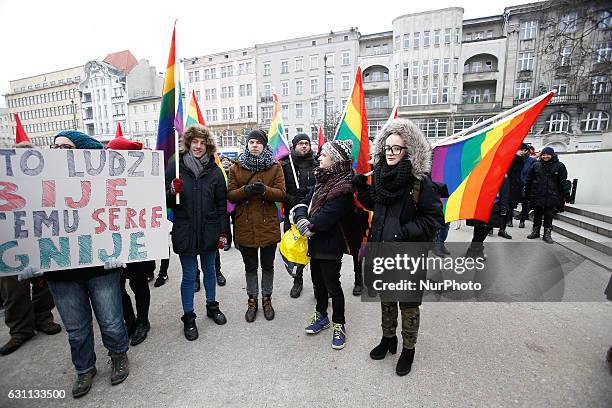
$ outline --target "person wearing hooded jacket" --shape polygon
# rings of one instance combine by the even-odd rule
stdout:
[[[272,151],[268,144],[267,134],[262,130],[253,130],[247,136],[246,150],[240,155],[236,164],[232,165],[228,179],[228,200],[236,204],[234,230],[235,241],[241,253],[245,267],[246,289],[248,301],[245,317],[246,322],[253,322],[257,315],[259,290],[258,273],[259,261],[261,261],[261,283],[262,305],[264,316],[267,320],[273,320],[275,315],[272,303],[272,297],[274,274],[274,261],[277,243],[281,241],[281,234],[277,210],[275,202],[282,202],[285,198],[285,181],[281,165],[275,159]]]
[[[343,253],[350,253],[347,231],[354,204],[354,189],[352,182],[354,171],[352,167],[352,141],[334,140],[323,144],[319,158],[320,166],[315,171],[316,184],[313,190],[293,209],[295,225],[302,236],[308,237],[308,253],[311,258],[311,274],[316,300],[316,307],[311,317],[309,326],[305,328],[307,334],[316,334],[331,326],[327,312],[328,304],[328,293],[331,297],[333,310],[332,321],[333,325],[332,348],[339,350],[344,348],[346,341],[345,318],[345,300],[340,280],[340,273]]]
[[[542,239],[547,243],[551,244],[554,242],[551,238],[553,217],[558,208],[562,206],[564,200],[566,200],[570,193],[567,181],[567,170],[564,164],[560,162],[552,147],[546,147],[541,151],[540,160],[531,166],[527,175],[525,186],[525,196],[529,199],[530,205],[534,211],[533,231],[526,238],[533,239],[539,238],[543,219],[544,231]]]
[[[315,184],[314,170],[318,167],[318,162],[314,157],[309,136],[304,133],[299,133],[292,139],[291,161],[288,156],[281,163],[284,175],[286,188],[286,194],[284,204],[284,219],[283,228],[285,232],[290,229],[289,212],[296,205],[307,195],[309,191]],[[290,291],[290,296],[297,299],[300,295],[303,287],[303,282],[302,269],[294,278],[294,283]],[[296,183],[296,177],[299,184],[299,189]]]
[[[432,153],[430,145],[422,133],[410,120],[396,119],[385,126],[373,142],[372,149],[372,163],[374,167],[371,186],[367,184],[366,175],[355,175],[354,183],[358,190],[358,199],[367,208],[374,211],[368,242],[404,242],[425,243],[431,242],[436,233],[444,224],[442,204],[438,190],[429,176],[432,162]],[[413,363],[420,319],[419,302],[399,302],[402,320],[402,351],[396,366],[396,373],[401,376],[409,373]],[[377,360],[383,359],[388,352],[396,353],[398,341],[396,333],[398,310],[398,302],[381,301],[383,336],[379,344],[370,353],[371,358]]]
[[[216,150],[214,138],[207,128],[198,124],[188,126],[183,135],[184,152],[179,154],[179,178],[176,177],[174,160],[170,160],[166,173],[166,190],[167,204],[173,211],[174,216],[172,228],[172,245],[174,252],[179,255],[183,273],[181,285],[181,298],[184,315],[180,318],[184,323],[184,334],[187,340],[192,341],[198,338],[194,305],[195,282],[199,255],[202,270],[206,299],[207,316],[217,324],[222,325],[226,323],[226,317],[220,310],[216,295],[216,274],[215,267],[216,249],[223,247],[227,241],[229,225],[226,208],[227,189],[221,169],[216,165],[213,155]],[[180,194],[180,204],[176,204],[176,194]]]

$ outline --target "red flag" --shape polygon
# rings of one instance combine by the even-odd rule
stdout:
[[[322,127],[319,127],[318,138],[318,148],[317,153],[319,153],[320,152],[322,147],[325,142],[325,140]]]
[[[25,131],[23,127],[19,118],[18,114],[15,113],[14,116],[16,124],[16,144],[22,142],[30,142],[30,140]]]
[[[119,121],[117,124],[117,125],[115,138],[119,138],[124,136],[123,135],[121,125]]]

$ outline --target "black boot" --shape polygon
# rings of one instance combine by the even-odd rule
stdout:
[[[505,230],[506,229],[500,229],[498,232],[498,236],[499,236],[506,239],[512,239],[512,236],[508,234]]]
[[[472,242],[465,255],[465,258],[481,258],[486,261],[487,256],[485,252],[484,251],[484,244],[480,242]]]
[[[111,353],[110,356],[112,365],[111,378],[111,385],[117,385],[121,383],[128,377],[129,373],[129,363],[127,353],[123,353],[115,354]]]
[[[264,314],[264,317],[268,320],[273,320],[275,316],[275,312],[272,306],[271,297],[272,296],[263,296],[262,301],[262,306]]]
[[[544,242],[548,243],[549,244],[553,244],[554,242],[551,236],[552,230],[552,228],[544,228],[543,238]]]
[[[299,298],[300,295],[303,288],[303,277],[301,276],[297,276],[294,278],[294,282],[292,287],[290,291],[290,297],[293,298]]]
[[[540,237],[540,232],[541,226],[539,225],[535,225],[534,223],[533,228],[531,234],[530,233],[527,237],[527,239],[535,239]]]
[[[525,228],[525,221],[521,220],[519,222],[519,228]]]
[[[198,337],[198,331],[195,320],[196,320],[196,315],[193,311],[186,314],[181,317],[181,319],[184,323],[184,334],[187,340],[192,341],[196,340]]]
[[[411,370],[412,364],[414,360],[415,348],[410,349],[403,347],[401,354],[396,366],[396,374],[400,376],[404,376],[408,374]]]
[[[85,373],[78,375],[76,380],[73,386],[72,391],[73,398],[79,398],[87,394],[90,390],[92,386],[93,379],[97,373],[97,370],[94,366],[92,369]]]
[[[165,284],[168,279],[168,276],[167,271],[163,271],[161,269],[154,283],[154,287],[159,287]]]
[[[131,335],[131,340],[130,345],[135,346],[141,343],[145,340],[150,329],[150,324],[148,321],[144,323],[138,322],[135,326],[135,330],[132,336]]]
[[[225,286],[226,284],[226,279],[220,270],[216,272],[216,276],[217,284],[220,286]]]
[[[257,297],[249,296],[248,303],[248,308],[245,314],[245,320],[250,323],[251,322],[255,321],[258,309],[258,301]]]
[[[196,293],[200,291],[201,289],[200,274],[200,270],[198,269],[196,274],[195,285],[195,291]]]
[[[370,353],[370,357],[375,360],[380,360],[384,359],[388,350],[392,355],[396,354],[397,350],[398,339],[396,335],[392,337],[382,337],[379,345],[372,349]]]
[[[219,307],[219,303],[215,301],[215,302],[208,303],[206,306],[207,312],[207,317],[211,318],[216,324],[220,325],[224,325],[227,321],[225,315],[220,311]]]

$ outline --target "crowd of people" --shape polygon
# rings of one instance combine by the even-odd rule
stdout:
[[[226,279],[221,272],[220,250],[229,250],[233,243],[242,256],[246,282],[246,322],[256,321],[260,305],[268,322],[276,317],[272,302],[276,250],[282,234],[276,203],[284,203],[283,223],[285,232],[292,224],[309,240],[310,272],[316,301],[305,331],[312,336],[332,327],[331,348],[344,349],[347,339],[344,293],[340,279],[343,254],[352,256],[355,278],[352,294],[359,296],[364,288],[359,250],[363,242],[397,242],[434,243],[434,253],[439,256],[449,255],[444,243],[449,227],[444,221],[442,200],[447,194],[445,187],[431,180],[432,149],[426,138],[411,121],[397,119],[390,122],[374,140],[371,150],[372,176],[354,173],[351,141],[327,141],[315,156],[309,135],[299,134],[293,139],[290,156],[280,162],[275,159],[265,131],[253,130],[248,134],[244,151],[235,161],[223,156],[221,162],[228,178],[214,161],[217,150],[213,134],[203,125],[191,125],[182,136],[182,149],[167,165],[165,188],[167,207],[172,210],[171,248],[178,256],[182,272],[180,290],[184,336],[189,342],[198,339],[194,296],[203,281],[207,317],[220,325],[228,323],[217,297],[217,286],[225,285]],[[2,356],[14,352],[38,331],[51,335],[61,332],[61,326],[53,321],[52,310],[55,306],[66,330],[77,378],[71,393],[76,399],[88,393],[97,370],[94,349],[92,308],[112,363],[111,384],[119,384],[129,376],[128,348],[143,343],[149,331],[150,281],[154,279],[155,261],[144,261],[127,264],[111,257],[103,266],[43,273],[34,266],[27,267],[20,275],[0,278],[0,291],[6,311],[4,317],[12,338],[0,349]],[[539,238],[543,217],[544,241],[551,243],[552,216],[568,193],[567,172],[550,147],[543,149],[538,160],[530,156],[528,145],[521,145],[495,201],[490,223],[475,221],[473,241],[468,252],[484,255],[482,243],[493,228],[499,228],[498,236],[511,239],[505,227],[512,226],[513,211],[521,204],[519,228],[524,228],[531,207],[534,213],[534,224],[530,239]],[[413,364],[420,320],[420,303],[381,300],[381,341],[369,354],[372,359],[381,360],[389,353],[396,354],[399,342],[395,331],[401,314],[401,351],[395,371],[400,376],[408,374]],[[64,149],[103,149],[100,142],[78,131],[63,131],[56,136],[52,147]],[[142,144],[118,137],[106,145],[107,150],[142,150]],[[163,260],[154,286],[162,286],[168,279],[169,257]],[[296,299],[302,293],[304,276],[300,273],[295,276],[289,296]],[[134,294],[135,310],[126,288],[127,281]],[[179,173],[175,174],[175,159],[179,162]],[[332,311],[329,318],[329,297]]]

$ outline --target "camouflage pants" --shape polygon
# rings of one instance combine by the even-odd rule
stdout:
[[[410,349],[414,348],[417,340],[420,320],[420,314],[419,307],[410,307],[405,303],[399,302],[399,309],[401,310],[402,324],[402,331],[403,347]],[[396,335],[396,329],[398,324],[397,320],[398,316],[398,302],[381,302],[382,316],[382,322],[381,326],[383,330],[383,337],[392,337]]]

